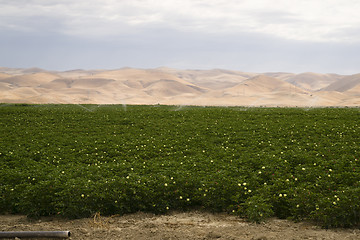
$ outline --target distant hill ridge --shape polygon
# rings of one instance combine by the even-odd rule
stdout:
[[[103,70],[99,69],[89,70],[78,69],[66,71],[50,71],[34,67],[25,69],[0,67],[0,103],[65,103],[84,104],[88,103],[99,104],[151,104],[229,106],[278,106],[283,107],[288,106],[311,107],[338,106],[360,106],[360,74],[348,75],[312,73],[310,72],[297,74],[293,73],[280,72],[254,73],[223,69],[201,70],[183,70],[164,67],[153,69],[145,69],[125,68],[110,70]]]

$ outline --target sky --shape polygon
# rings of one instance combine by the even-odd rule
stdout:
[[[38,67],[50,70],[93,69],[115,69],[124,67],[145,68],[155,68],[163,66],[181,69],[209,69],[218,68],[252,72],[309,72],[351,74],[360,73],[360,1],[356,0],[161,0],[4,0],[0,0],[0,66],[25,68]]]

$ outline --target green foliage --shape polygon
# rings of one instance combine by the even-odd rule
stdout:
[[[34,217],[49,215],[59,215],[73,218],[86,217],[100,211],[103,215],[121,214],[143,211],[162,213],[173,210],[186,210],[194,207],[216,212],[230,212],[257,222],[270,217],[289,218],[296,220],[313,220],[327,227],[348,227],[360,225],[360,165],[359,161],[360,115],[359,109],[317,109],[188,107],[178,108],[171,106],[152,106],[90,105],[21,105],[0,105],[0,212],[21,213]]]
[[[272,210],[273,206],[269,200],[260,195],[254,195],[254,196],[247,198],[245,203],[243,205],[243,210],[245,215],[249,220],[254,221],[258,223],[265,220],[265,219],[270,217],[274,215],[274,211]]]

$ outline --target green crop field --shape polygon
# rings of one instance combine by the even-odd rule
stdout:
[[[163,213],[174,210],[202,209],[215,212],[228,212],[253,221],[261,221],[270,217],[288,218],[295,220],[310,220],[327,227],[343,227],[360,226],[360,112],[358,108],[314,109],[280,108],[200,107],[96,105],[11,105],[1,104],[0,109],[0,213],[21,213],[34,217],[50,215],[57,215],[74,218],[90,216],[97,212],[105,215],[122,214],[140,211]]]

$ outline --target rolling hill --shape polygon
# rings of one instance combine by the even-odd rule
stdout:
[[[322,74],[307,72],[308,73],[295,74],[297,75],[290,76],[283,78],[283,79],[292,84],[307,90],[314,91],[316,91],[328,86],[329,85],[341,79],[343,77],[342,76],[335,74]]]
[[[110,70],[84,70],[80,69],[60,72],[56,71],[49,71],[38,68],[31,68],[25,69],[0,67],[0,102],[5,103],[70,103],[117,104],[155,104],[192,105],[239,106],[299,106],[303,107],[324,106],[360,106],[360,74],[351,75],[349,76],[334,74],[304,73],[298,74],[281,72],[267,73],[253,73],[221,69],[201,70],[182,70],[163,67],[154,69],[142,69],[126,68]]]
[[[340,92],[351,91],[351,89],[356,88],[360,85],[360,74],[354,74],[356,75],[347,76],[342,78],[342,79],[335,82],[329,85],[322,90],[329,91],[335,91]]]

